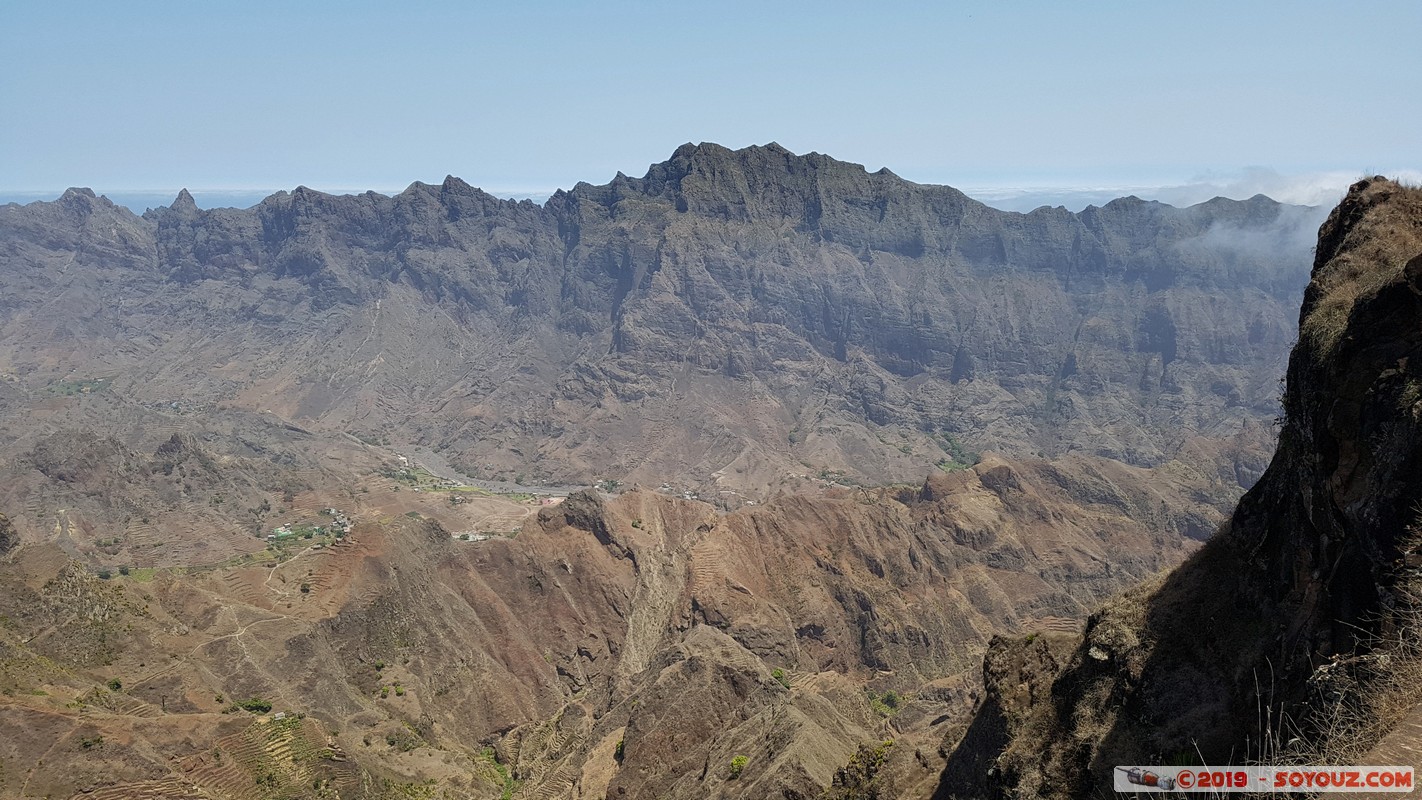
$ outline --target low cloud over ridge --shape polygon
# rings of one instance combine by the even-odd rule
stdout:
[[[1153,186],[1130,185],[1089,187],[964,187],[964,191],[971,196],[998,209],[1025,212],[1044,205],[1062,205],[1075,212],[1091,204],[1100,205],[1115,198],[1130,195],[1183,207],[1206,201],[1217,196],[1242,200],[1260,193],[1283,203],[1314,206],[1332,206],[1342,197],[1349,185],[1365,175],[1380,174],[1410,183],[1422,183],[1422,169],[1387,170],[1329,171],[1294,174],[1284,174],[1270,168],[1250,167],[1235,173],[1221,173],[1203,176],[1193,181],[1175,185]]]

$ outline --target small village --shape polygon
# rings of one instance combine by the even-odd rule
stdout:
[[[322,515],[331,519],[328,525],[315,525],[303,522],[286,523],[273,529],[265,538],[273,543],[293,538],[311,539],[316,536],[331,535],[338,539],[343,538],[351,532],[354,525],[345,513],[333,507],[329,507],[321,510]],[[318,549],[324,545],[317,544]]]

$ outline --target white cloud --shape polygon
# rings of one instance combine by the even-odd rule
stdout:
[[[1028,211],[1043,205],[1061,205],[1077,212],[1089,204],[1101,205],[1115,198],[1132,195],[1181,207],[1203,202],[1218,196],[1241,200],[1260,194],[1287,204],[1331,207],[1343,196],[1348,186],[1366,175],[1361,171],[1333,171],[1287,174],[1263,167],[1252,167],[1236,172],[1205,175],[1186,183],[1154,186],[1130,185],[1086,187],[1072,186],[1001,187],[963,188],[965,193],[991,206],[1005,210]],[[1416,184],[1422,182],[1422,169],[1368,170],[1366,176],[1379,174]]]
[[[1332,171],[1287,175],[1264,167],[1251,167],[1234,174],[1207,176],[1187,184],[1161,187],[1154,192],[1153,198],[1176,205],[1189,205],[1220,196],[1236,199],[1245,199],[1256,194],[1263,194],[1280,202],[1301,205],[1319,205],[1332,206],[1340,199],[1352,183],[1365,176],[1361,171]],[[1366,175],[1380,174],[1413,182],[1422,179],[1422,170],[1372,170]]]

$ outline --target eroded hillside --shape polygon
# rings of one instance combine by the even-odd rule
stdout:
[[[0,568],[0,709],[7,729],[27,732],[0,745],[0,790],[7,796],[263,797],[498,796],[507,787],[516,797],[815,797],[864,745],[884,749],[898,786],[928,792],[942,762],[933,751],[946,726],[961,725],[974,703],[977,654],[994,633],[1073,629],[1082,612],[1121,587],[1178,561],[1192,546],[1182,533],[1200,524],[1188,484],[1144,469],[987,460],[973,469],[935,476],[921,486],[788,496],[726,515],[703,503],[638,490],[614,499],[586,491],[528,517],[517,537],[462,541],[432,522],[403,514],[365,522],[331,545],[309,540],[281,558],[227,567],[146,569],[102,578],[51,544],[19,546]]]

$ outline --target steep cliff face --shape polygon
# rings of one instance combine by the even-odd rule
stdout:
[[[1416,662],[1419,499],[1422,487],[1422,192],[1377,177],[1354,185],[1320,231],[1315,267],[1300,315],[1300,339],[1289,361],[1284,424],[1277,451],[1263,478],[1242,500],[1227,527],[1184,565],[1163,579],[1133,590],[1093,615],[1083,638],[1054,658],[1037,657],[1030,683],[1052,687],[1022,699],[1020,665],[1040,643],[999,640],[985,665],[989,698],[978,721],[956,747],[940,788],[940,796],[1086,796],[1109,785],[1113,764],[1172,763],[1201,756],[1209,764],[1250,758],[1313,758],[1361,752],[1421,700],[1412,671]]]
[[[1243,230],[1264,238],[1307,227],[1306,217],[1260,198],[1243,203],[1218,201],[1182,211],[1129,198],[1077,215],[1053,208],[1022,215],[998,213],[946,187],[921,186],[814,154],[800,158],[774,146],[735,151],[704,145],[684,148],[641,180],[621,178],[606,187],[579,186],[549,206],[575,218],[579,237],[572,261],[617,269],[631,283],[615,302],[612,353],[586,365],[589,376],[641,394],[680,374],[668,365],[694,365],[686,385],[716,394],[722,384],[696,379],[696,373],[751,378],[773,394],[783,412],[774,425],[805,442],[799,449],[827,458],[829,448],[860,451],[837,461],[883,463],[863,425],[945,430],[973,444],[1019,454],[1080,449],[1142,465],[1157,464],[1179,450],[1182,439],[1161,433],[1171,429],[1217,436],[1270,406],[1274,390],[1258,377],[1276,371],[1289,338],[1287,317],[1304,275],[1262,248],[1239,247]],[[1239,306],[1225,296],[1251,298]]]
[[[1272,417],[1297,294],[1306,282],[1306,253],[1296,234],[1315,225],[1311,212],[1266,200],[1213,201],[1184,210],[1128,198],[1077,214],[1047,207],[1025,215],[994,211],[947,187],[923,186],[817,154],[798,156],[775,145],[733,151],[705,143],[685,146],[645,175],[559,193],[543,205],[499,200],[454,178],[395,195],[329,196],[303,188],[274,195],[254,208],[199,210],[187,195],[140,218],[82,189],[53,202],[0,208],[0,371],[19,376],[32,404],[60,381],[103,374],[122,397],[151,408],[172,403],[273,412],[315,431],[391,439],[436,449],[477,477],[535,476],[574,483],[608,475],[650,483],[764,493],[825,469],[869,481],[914,480],[961,447],[1031,457],[1081,451],[1145,467],[1168,463],[1201,437],[1222,441],[1245,433],[1246,461],[1261,455],[1270,436],[1251,427]]]

